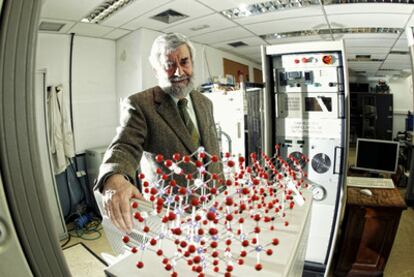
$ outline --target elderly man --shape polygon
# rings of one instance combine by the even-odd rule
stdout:
[[[219,149],[213,114],[212,103],[200,93],[194,90],[193,65],[195,51],[190,41],[182,35],[174,33],[162,35],[155,39],[151,50],[150,61],[160,85],[129,96],[122,105],[121,118],[121,124],[117,130],[117,134],[106,151],[96,184],[96,188],[102,192],[104,201],[104,209],[116,227],[123,231],[130,232],[132,228],[132,220],[129,201],[132,195],[142,197],[134,183],[136,171],[140,163],[146,177],[151,179],[157,167],[163,165],[155,161],[155,155],[160,154],[170,160],[175,152],[184,155],[189,155],[196,151],[202,145],[208,153],[219,155]],[[215,173],[221,173],[221,165],[212,163],[208,170]],[[182,165],[185,172],[192,172],[196,169],[190,163]],[[178,184],[184,185],[185,180],[182,175],[176,178]]]

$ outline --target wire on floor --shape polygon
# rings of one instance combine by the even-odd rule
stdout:
[[[90,241],[99,239],[102,235],[101,230],[103,229],[101,225],[100,219],[96,217],[90,217],[87,215],[80,216],[80,217],[74,221],[74,227],[69,230],[69,234],[74,237],[79,238]]]

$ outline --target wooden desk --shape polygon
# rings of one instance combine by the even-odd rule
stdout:
[[[406,204],[397,189],[370,189],[374,195],[368,196],[360,193],[360,188],[350,187],[347,190],[347,201],[341,239],[336,259],[335,276],[383,276],[383,272],[393,244],[395,235],[398,227],[402,210],[406,209]]]

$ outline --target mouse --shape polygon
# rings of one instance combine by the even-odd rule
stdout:
[[[360,193],[365,195],[371,197],[373,193],[372,192],[371,190],[367,189],[360,189]]]

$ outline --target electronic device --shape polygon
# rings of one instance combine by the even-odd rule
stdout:
[[[371,190],[369,189],[360,189],[360,193],[369,197],[371,197],[373,194]]]
[[[267,155],[279,154],[284,159],[289,158],[300,166],[298,170],[306,172],[312,191],[314,200],[310,225],[310,232],[305,259],[305,274],[308,268],[311,276],[324,276],[331,261],[338,228],[341,211],[344,207],[343,197],[344,193],[348,137],[347,123],[348,111],[347,97],[348,93],[347,68],[343,40],[333,42],[312,42],[292,44],[283,44],[262,47],[262,57],[263,71],[265,78],[264,109],[265,113],[264,120],[264,148]],[[280,146],[277,151],[274,147],[275,143]]]
[[[355,169],[364,170],[372,172],[383,173],[395,173],[397,169],[398,165],[399,147],[399,142],[395,141],[359,138],[357,139],[356,158],[356,165],[352,168]]]

